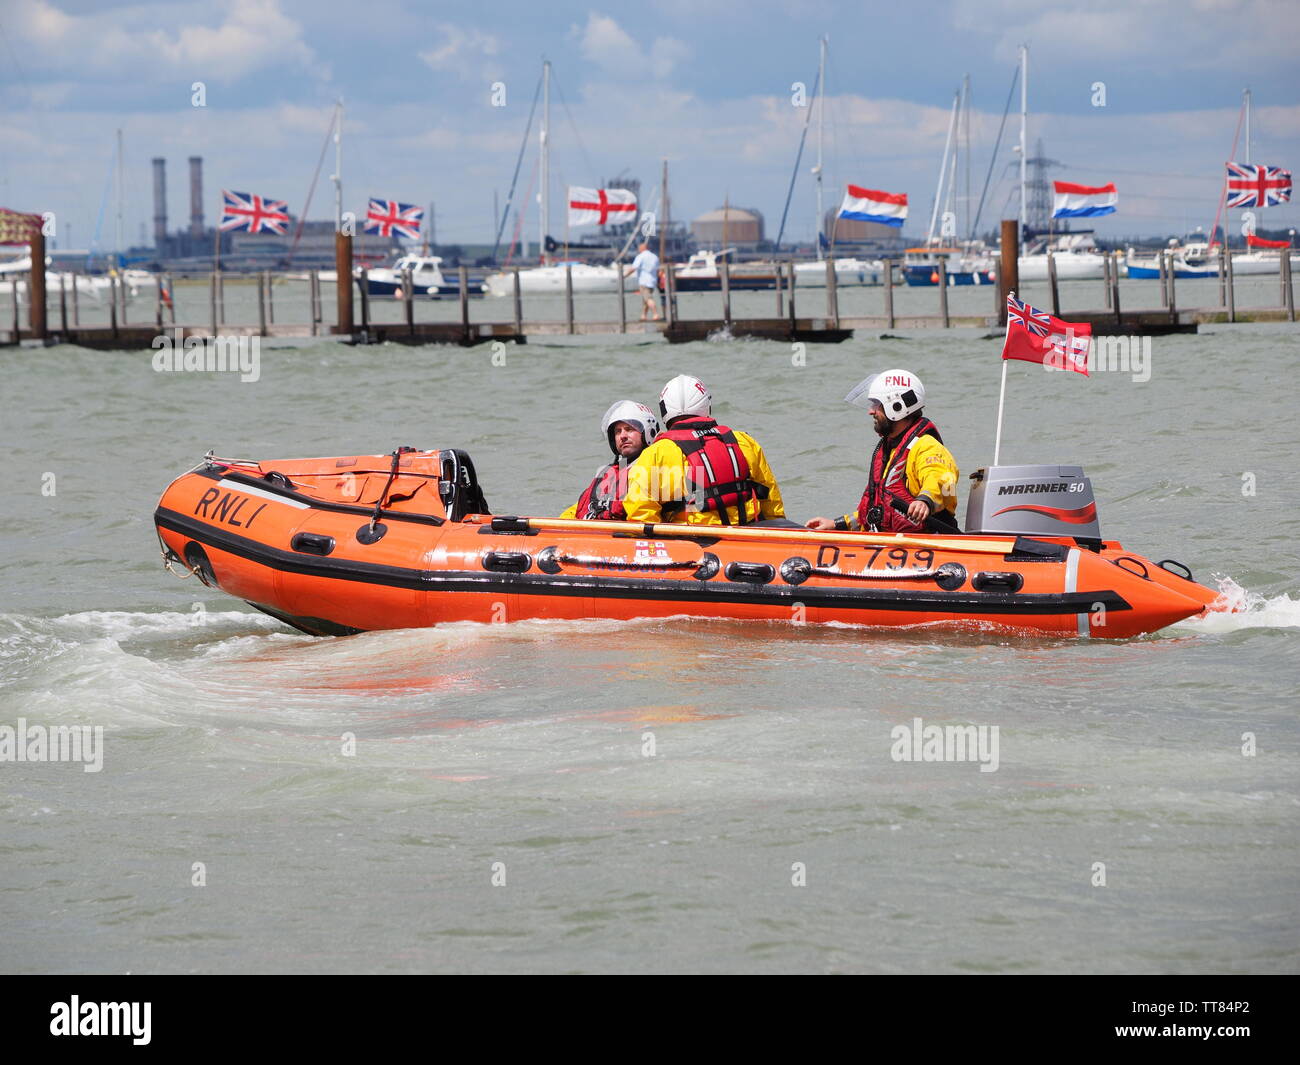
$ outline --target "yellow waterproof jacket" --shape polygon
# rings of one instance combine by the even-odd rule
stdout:
[[[688,462],[686,456],[674,441],[661,438],[646,448],[629,469],[627,493],[623,501],[629,521],[652,523],[666,520],[693,525],[720,525],[724,522],[716,510],[675,510],[669,519],[663,519],[661,502],[679,501],[686,497]],[[746,520],[750,522],[786,516],[779,488],[761,446],[747,433],[732,429],[737,443],[749,465],[749,479],[769,489],[767,499],[746,502]],[[732,525],[741,523],[737,506],[726,507]]]
[[[957,509],[957,488],[959,469],[950,451],[937,438],[927,434],[916,439],[909,450],[905,474],[908,491],[915,497],[926,496],[936,504],[936,510],[945,510],[955,518]],[[855,511],[842,516],[851,529],[860,529],[860,524]]]

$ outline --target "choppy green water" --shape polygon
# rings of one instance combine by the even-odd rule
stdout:
[[[861,493],[869,430],[841,396],[867,372],[902,364],[925,379],[933,415],[966,473],[991,459],[1000,344],[971,333],[919,332],[806,349],[802,365],[779,343],[527,345],[494,366],[489,349],[265,345],[256,384],[228,375],[154,373],[149,352],[94,354],[68,348],[4,351],[5,507],[0,519],[0,722],[103,726],[103,771],[66,764],[0,763],[0,873],[5,968],[16,971],[1151,971],[1294,971],[1298,965],[1300,552],[1290,528],[1299,505],[1295,327],[1261,325],[1155,340],[1149,381],[1103,372],[1089,380],[1012,365],[1003,462],[1081,462],[1095,481],[1104,532],[1155,558],[1180,558],[1205,582],[1230,578],[1250,609],[1132,641],[1083,643],[682,620],[459,626],[315,641],[161,569],[150,518],[161,488],[208,449],[250,458],[382,452],[398,444],[468,448],[497,512],[556,513],[575,498],[603,451],[597,418],[615,397],[652,399],[668,376],[691,371],[712,384],[720,417],[762,441],[795,517],[846,510]],[[999,767],[893,761],[891,729],[919,717],[927,723],[999,726]]]

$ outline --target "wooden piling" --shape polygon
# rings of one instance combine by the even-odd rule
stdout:
[[[402,288],[403,294],[404,313],[409,335],[414,335],[414,299],[413,270],[409,266],[404,268]]]
[[[783,279],[783,273],[778,263],[775,272],[776,316],[779,320],[784,317],[784,302]]]
[[[67,273],[62,271],[59,273],[60,287],[60,309],[61,333],[66,337],[68,329],[67,287],[66,285]],[[75,280],[74,282],[74,292],[75,290]]]
[[[1006,299],[1009,292],[1020,290],[1018,270],[1019,249],[1018,232],[1018,220],[1005,220],[1001,222],[1000,268],[998,273],[1000,298],[999,303],[999,325],[1006,325]]]
[[[675,300],[675,271],[672,263],[666,263],[664,271],[664,316],[666,327],[671,330],[677,319]]]
[[[1235,291],[1232,255],[1226,249],[1222,260],[1226,274],[1227,309],[1229,323],[1235,323],[1236,319],[1235,306]]]
[[[796,318],[796,277],[793,258],[787,263],[788,297],[789,322],[793,330]]]
[[[894,328],[896,321],[894,307],[894,262],[891,258],[884,260],[885,272],[884,297],[884,311],[888,328]]]
[[[214,338],[218,331],[217,300],[217,275],[215,270],[210,273],[210,318],[211,334]]]
[[[72,295],[73,325],[75,329],[80,327],[79,308],[78,275],[73,274]]]
[[[1122,316],[1119,285],[1119,260],[1112,258],[1110,274],[1111,286],[1111,297],[1110,306],[1113,311],[1116,326],[1122,325]]]
[[[938,256],[936,264],[937,281],[939,292],[940,316],[943,328],[950,328],[951,324],[950,320],[948,302],[948,283],[947,260],[942,256]]]
[[[522,304],[520,274],[520,269],[517,265],[513,270],[513,296],[515,333],[517,337],[523,335]]]
[[[1175,257],[1171,251],[1166,268],[1167,288],[1167,304],[1170,315],[1170,322],[1177,321],[1176,292],[1176,262]]]
[[[353,255],[351,235],[336,231],[336,288],[337,322],[336,332],[342,334],[351,334],[353,327],[352,261]]]
[[[259,336],[265,337],[267,324],[265,284],[265,271],[257,271],[257,291]]]
[[[14,274],[11,283],[12,336],[12,344],[17,345],[20,340],[20,330],[19,309],[20,275]]]
[[[1167,266],[1168,252],[1165,250],[1161,250],[1158,255],[1157,259],[1161,306],[1166,308],[1168,307]]]
[[[1104,308],[1108,310],[1111,309],[1111,290],[1110,277],[1112,266],[1112,260],[1109,253],[1104,253],[1102,258],[1103,274],[1102,280],[1103,286],[1103,296]]]
[[[614,265],[618,273],[618,294],[620,333],[627,333],[626,305],[625,301],[626,291],[625,281],[626,277],[621,261],[616,261]]]
[[[110,318],[110,326],[111,334],[115,339],[119,334],[117,296],[116,286],[119,280],[114,276],[110,276],[109,300]]]
[[[574,334],[574,310],[572,280],[572,264],[565,263],[565,283],[566,317],[567,333]]]
[[[729,263],[725,260],[718,266],[722,304],[722,319],[725,325],[731,323],[730,289]]]
[[[47,339],[47,306],[44,235],[39,227],[32,230],[29,243],[32,267],[31,273],[29,318],[32,336],[36,339],[43,341]]]
[[[1225,257],[1226,249],[1224,245],[1218,246],[1218,302],[1220,307],[1226,307],[1226,277],[1227,269],[1225,263]]]
[[[156,299],[155,308],[156,326],[160,333],[164,329],[163,284],[162,274],[156,275]]]
[[[468,291],[468,272],[466,266],[462,265],[458,267],[458,280],[462,333],[462,342],[468,346],[470,340],[470,317]]]
[[[224,305],[224,274],[218,267],[217,276],[218,323],[221,327],[227,324]]]
[[[275,320],[274,313],[274,278],[271,270],[266,270],[266,287],[267,319],[268,323],[274,324]]]
[[[1296,322],[1296,317],[1292,275],[1291,248],[1282,249],[1280,264],[1280,271],[1283,300],[1288,322]]]
[[[1047,265],[1052,311],[1053,316],[1060,317],[1061,313],[1060,306],[1058,276],[1054,253],[1050,249],[1047,253]]]
[[[837,279],[833,258],[828,256],[826,260],[827,268],[826,285],[827,291],[827,314],[833,328],[839,329],[839,321]]]
[[[361,321],[361,330],[367,335],[365,343],[369,342],[369,331],[370,325],[368,268],[362,266],[358,280],[360,299]]]
[[[120,303],[119,319],[122,327],[128,325],[127,316],[127,288],[124,277],[120,269],[117,276],[117,292]]]
[[[311,326],[311,336],[318,336],[321,319],[321,294],[319,272],[313,268],[308,274]]]

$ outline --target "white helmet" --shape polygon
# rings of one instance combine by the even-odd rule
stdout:
[[[661,392],[659,408],[661,415],[666,422],[680,416],[709,416],[711,409],[711,394],[701,381],[689,375],[679,375],[667,383]]]
[[[871,410],[874,404],[879,404],[889,422],[898,421],[920,410],[925,404],[925,391],[920,379],[910,372],[902,369],[893,369],[869,377],[855,386],[845,398],[846,402]]]
[[[644,447],[649,447],[661,430],[660,423],[652,411],[644,404],[629,400],[622,400],[614,403],[605,413],[602,420],[602,427],[612,452],[617,456],[618,452],[614,444],[613,433],[614,426],[619,422],[627,422],[638,427],[642,434]]]

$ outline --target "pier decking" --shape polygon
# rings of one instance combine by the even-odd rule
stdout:
[[[730,337],[813,343],[839,343],[862,331],[962,328],[997,330],[1005,325],[1005,291],[1017,289],[1014,246],[998,274],[1010,274],[1006,286],[998,279],[987,286],[987,313],[950,312],[952,293],[969,306],[973,292],[944,285],[911,290],[909,314],[896,309],[896,294],[903,290],[898,262],[886,262],[886,283],[877,289],[852,289],[854,308],[843,308],[833,268],[828,260],[825,287],[797,287],[793,262],[782,264],[770,306],[771,317],[754,314],[757,293],[746,293],[746,313],[735,315],[727,265],[720,267],[721,292],[692,294],[689,303],[703,317],[684,317],[682,304],[689,301],[670,288],[662,297],[663,322],[628,321],[629,296],[633,310],[640,305],[635,291],[581,297],[588,316],[577,315],[571,281],[562,299],[563,318],[525,316],[517,269],[514,298],[471,299],[465,267],[459,269],[459,299],[416,301],[408,283],[405,297],[369,297],[364,272],[327,301],[322,290],[337,287],[313,273],[306,278],[308,301],[300,322],[275,321],[275,279],[267,272],[248,279],[256,285],[255,324],[230,322],[225,312],[227,275],[213,274],[208,278],[208,313],[198,320],[176,321],[174,304],[155,289],[147,312],[137,304],[130,311],[147,319],[128,323],[128,303],[119,283],[111,287],[106,322],[83,322],[75,286],[46,293],[43,271],[17,276],[7,308],[0,306],[0,343],[64,343],[105,350],[158,348],[160,336],[187,338],[243,337],[288,338],[330,337],[355,345],[382,343],[475,345],[494,342],[526,344],[530,337],[588,336],[655,337],[673,344]],[[1063,309],[1051,261],[1047,294],[1021,294],[1066,321],[1091,324],[1094,335],[1154,335],[1195,332],[1200,324],[1296,320],[1288,257],[1283,256],[1275,306],[1238,307],[1229,257],[1218,285],[1218,306],[1179,308],[1172,270],[1158,282],[1161,307],[1122,309],[1117,258],[1111,258],[1103,282],[1075,282],[1075,286],[1095,285],[1102,310]],[[351,238],[339,235],[338,276],[351,276]],[[43,240],[32,238],[32,262],[44,262]],[[914,314],[918,298],[931,299],[936,313]],[[418,320],[416,303],[425,314],[432,307],[440,320]],[[510,312],[488,321],[475,319],[499,308]],[[878,313],[862,313],[864,303],[878,302]],[[334,321],[325,320],[326,302],[333,302]],[[395,306],[402,312],[399,321],[386,320]],[[1004,240],[1014,241],[1014,226],[1004,228]],[[161,280],[173,297],[177,290],[166,277]],[[549,316],[554,313],[555,297],[545,301]],[[20,290],[28,293],[24,316]],[[278,285],[302,284],[280,278]]]

